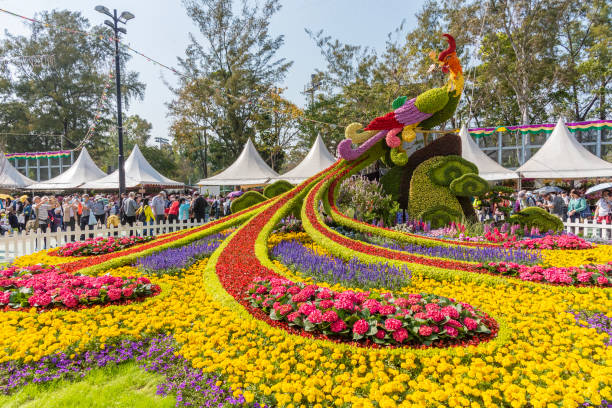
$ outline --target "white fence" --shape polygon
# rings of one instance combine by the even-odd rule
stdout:
[[[597,223],[595,219],[591,221],[587,220],[573,222],[569,221],[564,222],[566,232],[577,235],[581,234],[584,238],[600,238],[604,240],[612,240],[612,224],[604,223]]]
[[[185,222],[170,223],[166,221],[151,225],[144,225],[138,222],[131,226],[128,224],[109,228],[105,226],[97,225],[90,229],[81,230],[78,226],[73,230],[51,232],[49,227],[44,234],[40,229],[36,232],[20,232],[7,233],[0,237],[0,260],[7,261],[23,255],[31,254],[42,249],[58,247],[67,243],[89,238],[98,237],[139,235],[137,236],[158,235],[198,226],[203,224],[203,222],[189,220]]]

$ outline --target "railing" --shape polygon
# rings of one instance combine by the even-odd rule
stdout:
[[[564,222],[566,232],[577,235],[581,234],[584,238],[600,238],[604,240],[612,240],[612,224],[604,223],[597,223],[595,219],[591,221],[587,220],[573,222],[569,221]]]
[[[153,236],[190,228],[202,225],[204,223],[193,220],[172,223],[165,221],[151,225],[144,225],[140,222],[136,222],[132,227],[128,224],[115,227],[109,227],[98,225],[93,226],[91,230],[87,228],[82,231],[80,227],[76,226],[74,230],[70,229],[63,231],[59,230],[55,232],[51,232],[49,227],[45,233],[39,229],[35,232],[17,232],[7,233],[0,237],[0,260],[7,261],[23,255],[27,255],[43,249],[58,247],[67,243],[90,238],[115,236],[115,237],[135,235],[142,236],[153,235]]]

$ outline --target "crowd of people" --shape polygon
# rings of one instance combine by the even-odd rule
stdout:
[[[502,218],[504,212],[499,207],[505,207],[510,208],[510,214],[515,213],[529,207],[540,207],[557,216],[564,221],[595,220],[599,223],[612,223],[612,191],[608,190],[602,191],[601,197],[595,201],[593,206],[590,205],[582,191],[577,189],[572,189],[569,193],[563,189],[557,193],[549,192],[539,194],[539,193],[522,190],[512,194],[510,200],[503,200],[499,203],[495,203],[488,206],[482,206],[479,200],[474,200],[474,207],[481,220],[492,218],[498,220]]]
[[[90,195],[86,193],[81,194],[33,196],[23,195],[15,199],[0,199],[0,234],[12,231],[30,231],[39,229],[43,232],[69,231],[78,226],[82,229],[92,229],[96,225],[105,225],[109,227],[129,224],[132,227],[136,221],[148,225],[159,224],[166,220],[171,223],[186,222],[191,219],[200,222],[207,222],[211,219],[217,219],[230,214],[230,199],[222,196],[206,197],[197,192],[186,194],[167,194],[164,190],[154,195],[146,195],[133,192],[125,193],[119,196],[115,194],[102,194]]]

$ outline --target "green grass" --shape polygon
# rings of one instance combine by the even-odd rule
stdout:
[[[131,408],[172,407],[176,404],[174,395],[162,397],[156,395],[157,384],[161,384],[164,378],[162,375],[150,373],[145,371],[132,362],[110,367],[91,370],[84,378],[78,381],[57,381],[40,385],[29,385],[9,396],[0,396],[0,408],[68,408],[81,407],[86,408],[127,407]]]

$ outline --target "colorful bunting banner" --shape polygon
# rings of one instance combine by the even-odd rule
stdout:
[[[536,125],[502,126],[487,128],[476,128],[468,129],[469,133],[475,138],[479,138],[490,135],[496,132],[501,132],[518,130],[521,134],[534,133],[551,133],[556,125],[554,124],[538,124]],[[570,123],[566,123],[568,129],[572,132],[596,129],[612,129],[612,120],[597,120],[595,121],[590,121]]]
[[[64,150],[60,151],[38,152],[13,153],[5,153],[6,158],[10,160],[23,159],[32,160],[48,158],[69,158],[71,151],[69,150]]]

